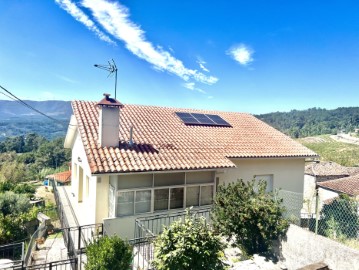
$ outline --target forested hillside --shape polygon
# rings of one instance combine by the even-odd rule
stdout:
[[[297,138],[317,135],[326,134],[335,134],[341,131],[347,132],[354,131],[355,128],[359,128],[359,107],[343,107],[332,110],[328,110],[319,108],[313,108],[305,110],[293,110],[289,112],[279,112],[257,115],[255,116],[260,119],[279,130],[292,137]]]
[[[65,136],[65,135],[72,111],[71,106],[69,101],[24,101],[29,105],[39,111],[57,120],[55,121],[50,119],[32,110],[16,101],[0,100],[0,141],[4,140],[8,137],[20,136],[29,133],[36,133],[50,140],[56,138]]]

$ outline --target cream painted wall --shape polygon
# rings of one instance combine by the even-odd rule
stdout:
[[[95,197],[96,207],[96,211],[95,222],[98,223],[102,223],[104,218],[108,218],[108,213],[109,205],[108,207],[109,186],[109,176],[103,176],[101,177],[94,177],[95,189],[96,194]],[[92,210],[94,212],[92,207],[91,211]]]
[[[82,141],[79,134],[77,132],[76,138],[73,145],[72,152],[72,169],[73,167],[72,174],[71,191],[74,198],[71,198],[73,208],[75,212],[80,225],[93,224],[97,222],[102,222],[102,220],[96,219],[96,214],[99,212],[93,210],[97,208],[96,198],[97,194],[97,177],[91,175],[91,171],[89,166]],[[79,180],[81,167],[83,172],[82,174],[83,178],[82,191],[82,202],[78,202],[80,190],[79,189]]]
[[[262,175],[273,174],[273,185],[274,189],[279,188],[294,192],[303,193],[304,169],[305,161],[304,163],[304,158],[294,158],[290,159],[286,158],[280,159],[257,159],[230,159],[236,164],[237,168],[227,169],[222,173],[216,173],[216,177],[218,177],[220,184],[233,182],[239,179],[248,180],[252,180],[255,175]]]

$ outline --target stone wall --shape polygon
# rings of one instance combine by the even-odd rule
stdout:
[[[330,269],[335,270],[359,269],[359,251],[351,248],[325,237],[313,233],[295,225],[290,225],[286,239],[282,240],[277,251],[279,256],[288,269],[297,269],[313,263],[322,262],[328,265]]]

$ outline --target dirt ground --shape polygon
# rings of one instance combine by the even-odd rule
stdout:
[[[42,198],[44,198],[45,202],[48,203],[56,204],[53,192],[52,193],[52,188],[46,187],[48,186],[40,185],[36,190],[35,197]]]

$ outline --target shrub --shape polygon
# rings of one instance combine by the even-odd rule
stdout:
[[[234,237],[235,243],[241,248],[243,252],[249,255],[268,251],[271,246],[272,242],[280,236],[284,235],[289,225],[288,221],[283,218],[284,207],[281,204],[281,200],[276,199],[273,193],[266,193],[266,182],[253,180],[246,182],[240,180],[225,186],[219,186],[214,202],[212,214],[213,224],[215,228],[224,235],[230,238]]]
[[[129,243],[128,243],[117,236],[105,236],[91,242],[86,248],[87,260],[85,267],[86,270],[115,270],[120,269],[127,270],[131,269],[132,258],[132,248]]]
[[[335,239],[357,238],[357,233],[359,230],[359,215],[358,211],[359,203],[352,198],[351,199],[348,195],[342,194],[338,198],[334,199],[330,204],[325,204],[322,209],[320,213],[321,219],[320,221],[319,234]]]
[[[220,237],[215,235],[206,222],[205,218],[193,217],[187,211],[187,214],[183,221],[179,220],[172,223],[169,227],[165,227],[163,232],[154,240],[155,259],[153,261],[153,266],[158,270],[174,270],[205,269],[225,269],[221,260],[222,251],[224,247],[220,240]]]

